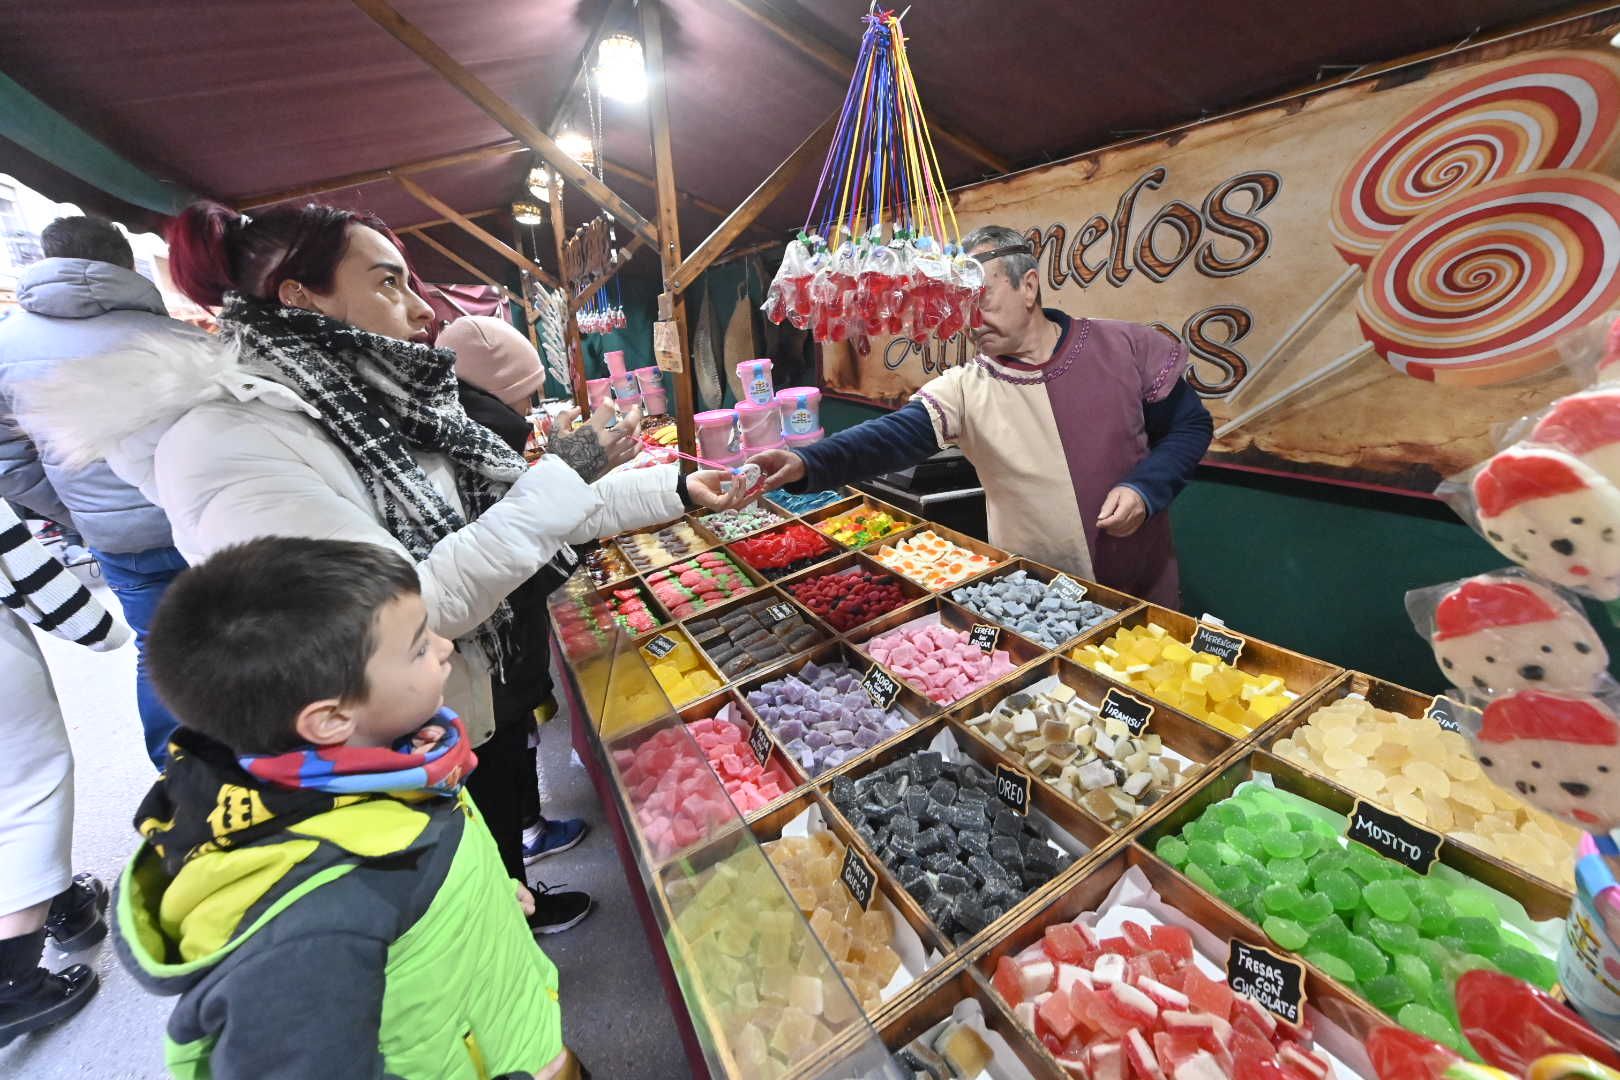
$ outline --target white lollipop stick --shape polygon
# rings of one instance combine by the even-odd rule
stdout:
[[[1298,336],[1301,330],[1322,311],[1324,307],[1362,273],[1362,267],[1351,264],[1343,272],[1313,304],[1303,312],[1295,322],[1287,328],[1281,337],[1248,371],[1243,382],[1226,400],[1234,405],[1254,388],[1258,374]]]
[[[1350,365],[1373,349],[1372,343],[1363,343],[1307,376],[1282,389],[1222,424],[1215,432],[1215,437],[1219,439],[1238,429],[1292,397]]]

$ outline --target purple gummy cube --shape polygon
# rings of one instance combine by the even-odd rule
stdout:
[[[813,749],[820,749],[829,746],[833,740],[830,733],[819,730],[815,730],[807,733],[804,737],[804,742]]]
[[[813,662],[809,662],[799,671],[799,678],[811,683],[814,683],[820,676],[823,669]]]
[[[877,744],[881,739],[880,734],[874,729],[867,727],[863,727],[854,734],[854,744],[863,749],[868,749]]]
[[[832,735],[832,741],[835,746],[845,747],[853,745],[855,741],[855,737],[853,733],[847,729],[838,731]]]
[[[786,744],[785,749],[797,760],[803,762],[809,760],[812,755],[811,748],[802,740],[794,740]]]
[[[763,689],[750,692],[747,696],[747,700],[750,705],[757,709],[763,707],[772,700]]]
[[[806,732],[804,725],[796,719],[784,719],[774,729],[776,734],[783,739],[791,741],[803,737]]]

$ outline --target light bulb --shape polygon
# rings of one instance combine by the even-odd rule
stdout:
[[[603,40],[599,46],[596,73],[600,90],[603,96],[625,103],[638,103],[646,96],[646,80],[641,43],[632,34],[618,33]]]
[[[594,153],[591,141],[587,136],[572,130],[566,130],[556,137],[556,143],[559,149],[582,166],[589,168],[594,165]]]

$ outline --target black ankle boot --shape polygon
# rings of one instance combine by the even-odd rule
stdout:
[[[71,885],[53,899],[46,921],[45,930],[59,951],[70,953],[84,949],[100,941],[108,933],[104,915],[109,899],[108,891],[101,881],[90,874],[75,875]]]
[[[75,964],[59,973],[51,973],[38,966],[45,938],[45,930],[18,937],[0,940],[0,1048],[18,1037],[66,1020],[82,1008],[98,988],[99,979],[85,964]]]

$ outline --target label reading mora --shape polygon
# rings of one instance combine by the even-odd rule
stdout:
[[[673,639],[661,634],[648,641],[642,648],[655,659],[662,659],[677,649],[677,644]]]
[[[875,875],[864,859],[852,845],[846,848],[840,874],[840,879],[852,897],[863,911],[869,908],[875,888]]]
[[[1405,818],[1388,812],[1358,798],[1349,817],[1346,835],[1348,839],[1361,844],[1382,855],[1403,864],[1420,874],[1428,874],[1436,860],[1442,837]]]
[[[1305,1002],[1304,971],[1299,962],[1286,959],[1264,948],[1232,938],[1227,965],[1228,982],[1233,991],[1248,997],[1280,1019],[1292,1024],[1298,1024],[1303,1016]]]
[[[1049,584],[1049,588],[1075,601],[1083,600],[1088,591],[1086,587],[1066,575],[1058,574]]]
[[[1105,695],[1099,711],[1104,720],[1116,718],[1124,722],[1129,727],[1133,737],[1139,737],[1146,728],[1154,713],[1154,706],[1117,688],[1110,688]]]
[[[1476,728],[1479,720],[1479,711],[1444,695],[1436,695],[1424,715],[1446,731],[1462,732],[1464,720],[1469,720]]]
[[[991,624],[975,623],[970,632],[970,641],[986,654],[990,654],[995,650],[1001,632],[999,628]]]
[[[996,793],[1002,802],[1020,814],[1028,814],[1031,789],[1031,779],[1029,775],[1017,769],[998,763],[995,770]]]
[[[749,738],[749,746],[759,765],[763,768],[768,764],[772,748],[771,739],[764,723],[758,721],[754,726]]]
[[[1191,639],[1190,646],[1194,651],[1211,654],[1231,665],[1236,665],[1246,645],[1246,638],[1200,623]]]
[[[875,707],[886,710],[892,707],[900,691],[899,683],[882,670],[875,663],[862,679],[862,687]]]
[[[796,611],[790,603],[780,602],[769,606],[766,610],[767,617],[774,623],[780,623],[792,617]]]

